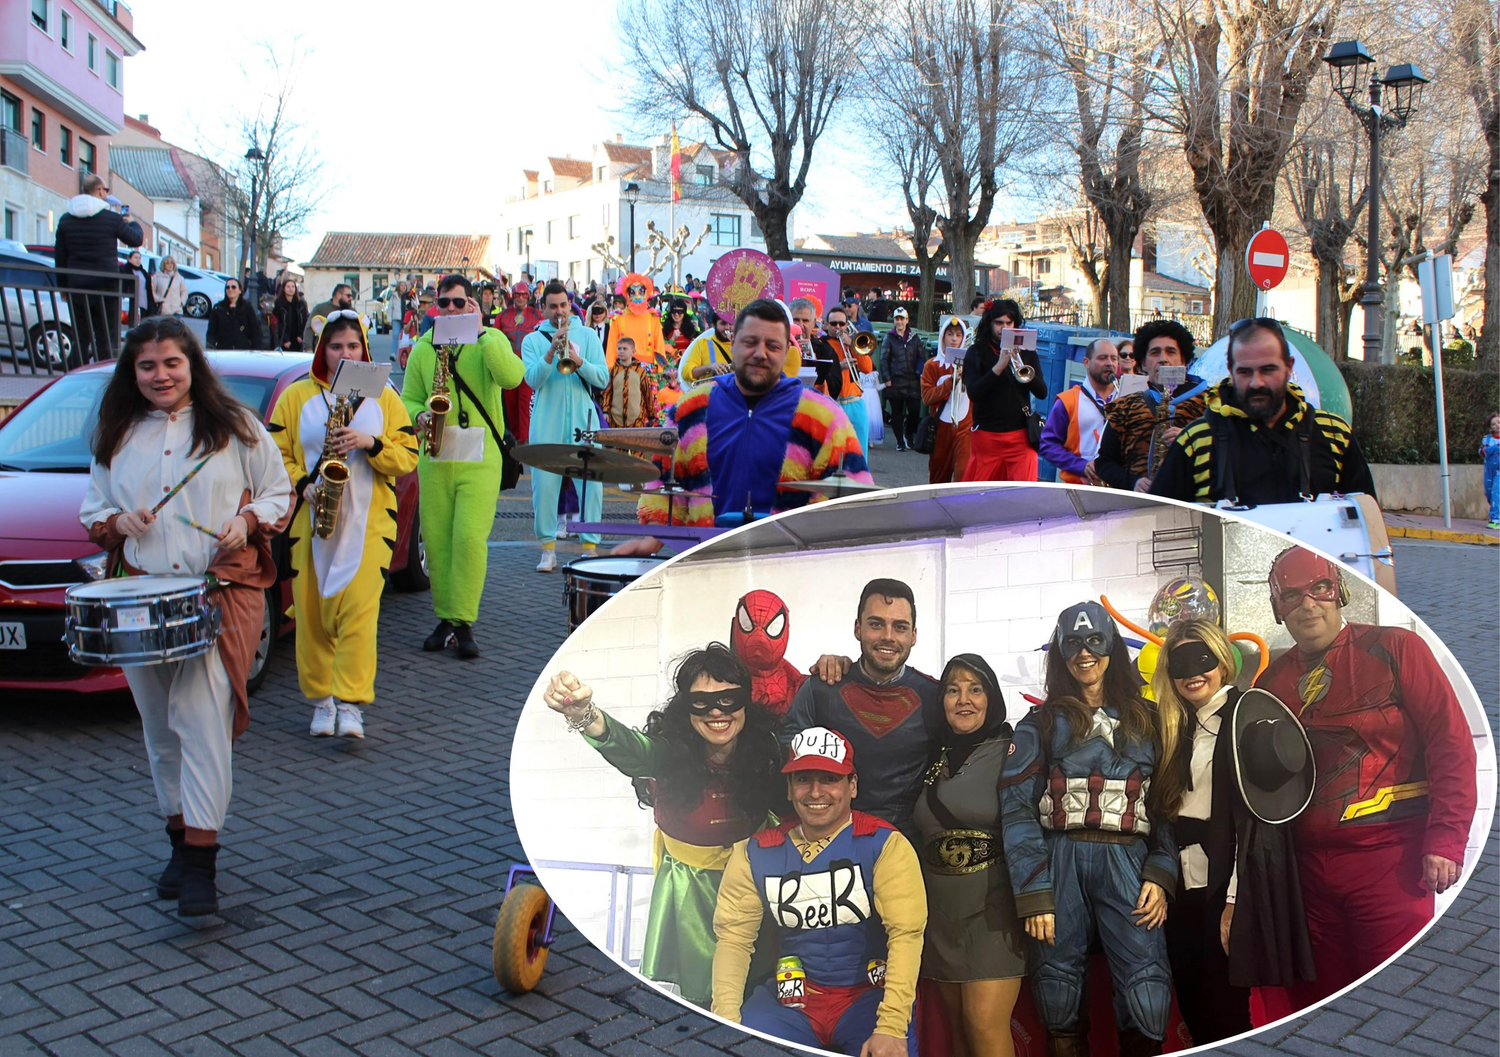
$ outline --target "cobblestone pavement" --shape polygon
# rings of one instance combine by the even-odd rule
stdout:
[[[0,1056],[28,1054],[425,1054],[541,1052],[563,1057],[601,1052],[620,1057],[659,1052],[688,1057],[724,1052],[759,1057],[780,1051],[685,1009],[637,982],[565,925],[537,991],[520,997],[501,993],[491,974],[489,943],[507,867],[522,858],[507,800],[508,756],[515,713],[543,663],[565,636],[560,578],[534,574],[535,548],[502,544],[492,547],[480,662],[423,656],[419,644],[432,625],[426,596],[388,596],[381,630],[380,707],[369,710],[367,740],[310,739],[287,640],[253,705],[254,723],[237,748],[235,793],[222,859],[223,915],[197,927],[182,922],[150,889],[164,849],[139,733],[129,702],[79,704],[60,699],[6,701],[0,716]],[[1226,1049],[1239,1054],[1496,1053],[1497,872],[1494,844],[1451,914],[1418,946],[1357,993],[1297,1022]],[[1403,595],[1453,645],[1495,718],[1500,681],[1495,649],[1497,554],[1477,548],[1398,544]]]

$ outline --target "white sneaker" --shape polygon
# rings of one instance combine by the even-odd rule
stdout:
[[[340,702],[337,706],[338,732],[340,736],[364,739],[364,732],[361,709],[356,705]]]
[[[557,564],[556,554],[555,550],[550,548],[543,550],[541,559],[536,568],[538,572],[550,572],[555,571]]]
[[[336,715],[335,706],[332,698],[328,697],[318,701],[314,705],[314,712],[310,727],[310,735],[318,737],[326,737],[335,735],[336,721]]]

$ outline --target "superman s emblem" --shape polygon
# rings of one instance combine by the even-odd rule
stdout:
[[[854,717],[876,738],[882,738],[890,731],[898,727],[920,708],[921,702],[915,690],[907,687],[879,687],[851,682],[840,688],[841,699]]]

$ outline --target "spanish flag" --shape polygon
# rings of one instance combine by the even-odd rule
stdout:
[[[681,200],[681,152],[675,122],[672,126],[670,167],[671,179],[671,199],[674,203]]]

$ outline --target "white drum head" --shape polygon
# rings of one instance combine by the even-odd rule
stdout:
[[[566,568],[577,576],[608,579],[624,582],[629,582],[648,574],[661,565],[663,560],[659,558],[613,557],[599,557],[578,559],[568,564]]]
[[[109,579],[70,588],[67,593],[69,597],[81,600],[103,601],[158,596],[192,589],[205,583],[202,577],[164,576],[135,576]]]

